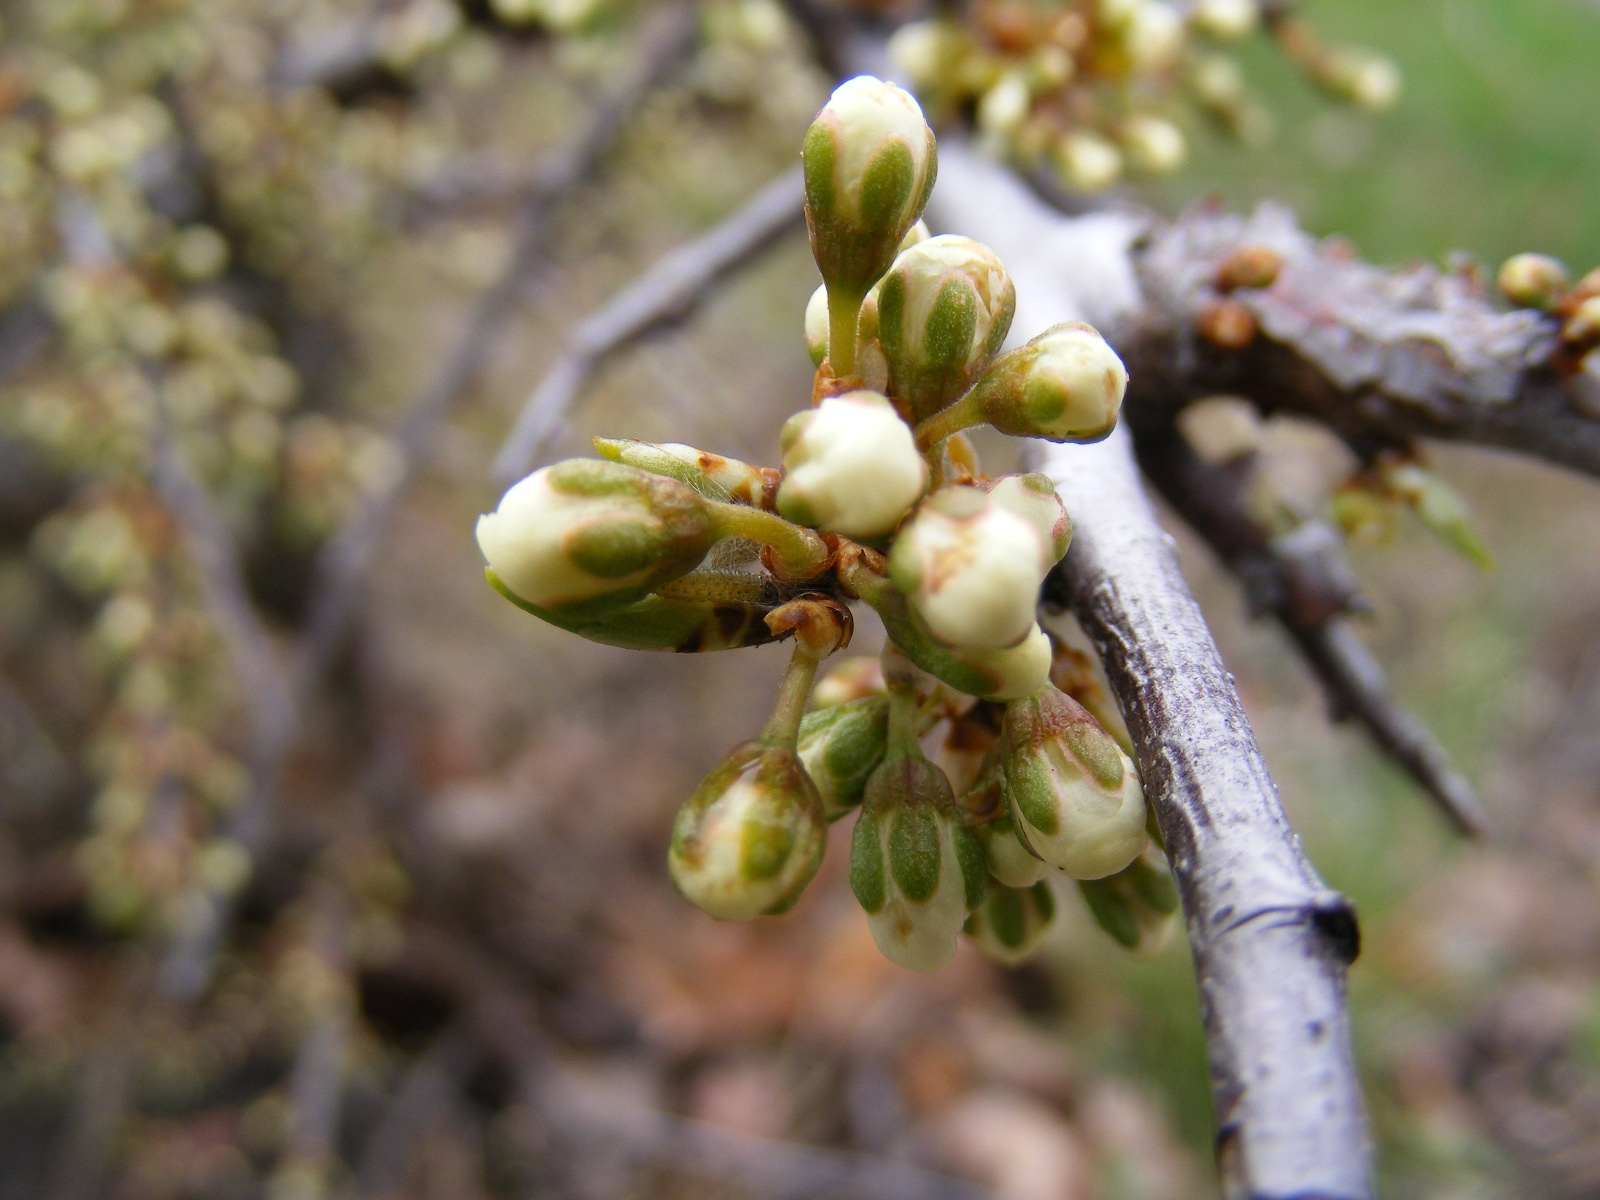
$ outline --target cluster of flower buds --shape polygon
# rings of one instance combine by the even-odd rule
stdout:
[[[850,879],[878,945],[896,963],[928,971],[950,959],[964,930],[979,947],[1010,963],[1034,948],[1056,913],[1048,876],[1115,880],[1152,855],[1141,785],[1132,762],[1081,706],[1051,683],[1054,644],[1037,620],[1038,589],[1068,549],[1072,525],[1049,479],[1036,473],[985,477],[964,431],[983,424],[1007,434],[1070,442],[1098,441],[1114,428],[1128,377],[1121,361],[1092,327],[1065,323],[1001,354],[1017,301],[1008,272],[990,249],[961,236],[931,236],[919,220],[936,172],[936,144],[915,99],[889,83],[862,76],[839,87],[804,139],[806,216],[823,285],[806,310],[806,337],[816,368],[812,405],[790,418],[780,433],[781,469],[752,465],[681,445],[597,439],[601,460],[569,460],[539,470],[510,489],[476,529],[491,583],[514,603],[550,623],[609,645],[703,651],[793,638],[793,656],[767,727],[713,770],[680,811],[668,863],[680,892],[715,918],[739,919],[788,910],[819,868],[829,823],[855,812]],[[851,660],[815,685],[821,661],[850,642],[852,600],[877,612],[888,636],[882,662]],[[759,559],[739,569],[711,565],[724,541],[760,547]],[[944,728],[938,763],[923,749]],[[1118,883],[1115,896],[1146,893]]]
[[[1399,75],[1392,63],[1364,49],[1322,46],[1283,6],[1255,0],[1196,0],[1182,5],[1160,0],[980,0],[958,15],[946,13],[904,25],[890,41],[891,59],[940,118],[971,111],[981,138],[1004,157],[1049,169],[1068,190],[1093,193],[1128,175],[1161,175],[1177,171],[1186,160],[1188,139],[1180,122],[1192,110],[1233,138],[1254,142],[1270,134],[1271,116],[1249,91],[1228,48],[1258,34],[1267,35],[1313,84],[1338,101],[1369,109],[1386,108],[1398,95]]]

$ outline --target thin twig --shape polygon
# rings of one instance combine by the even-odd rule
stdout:
[[[1288,822],[1237,692],[1141,487],[1126,429],[1095,446],[1055,448],[1043,457],[1076,526],[1062,581],[1066,596],[1100,651],[1127,718],[1143,779],[1180,884],[1203,1005],[1217,1115],[1219,1157],[1227,1194],[1269,1200],[1314,1196],[1337,1200],[1371,1197],[1370,1148],[1345,1008],[1345,968],[1358,951],[1357,925],[1349,904],[1319,880]],[[1008,264],[1017,285],[1019,334],[1075,317],[1115,326],[1141,304],[1127,257],[1137,223],[1104,216],[1066,223],[1005,172],[954,144],[941,147],[940,184],[935,196],[942,222],[989,243]]]
[[[594,171],[645,97],[692,46],[696,30],[694,5],[682,0],[659,7],[647,17],[639,51],[612,91],[595,105],[583,133],[544,164],[520,211],[512,255],[496,282],[481,293],[455,342],[407,411],[396,433],[400,464],[384,485],[364,498],[353,517],[322,550],[304,637],[295,666],[295,694],[305,696],[314,690],[343,637],[356,608],[361,577],[441,420],[478,374],[502,326],[526,286],[530,272],[543,258],[549,233],[549,218],[558,203]]]
[[[1225,464],[1207,464],[1175,433],[1165,438],[1148,437],[1138,444],[1138,455],[1147,475],[1177,511],[1206,541],[1244,584],[1257,611],[1272,613],[1289,633],[1325,689],[1336,718],[1354,717],[1374,741],[1425,790],[1448,820],[1463,834],[1482,836],[1487,823],[1473,789],[1423,724],[1393,699],[1383,669],[1345,618],[1356,593],[1339,537],[1325,524],[1309,523],[1291,535],[1274,537],[1246,512],[1244,491],[1249,473],[1249,455]]]
[[[591,376],[607,358],[662,323],[684,318],[721,278],[762,251],[783,234],[801,225],[803,198],[801,172],[797,166],[762,188],[751,200],[706,233],[668,253],[624,289],[574,328],[559,356],[529,396],[493,465],[494,476],[502,483],[512,482],[532,465]]]

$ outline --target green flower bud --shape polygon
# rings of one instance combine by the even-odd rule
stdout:
[[[1050,148],[1049,161],[1064,188],[1074,192],[1090,193],[1104,190],[1116,182],[1122,174],[1122,156],[1115,145],[1099,134],[1081,130],[1075,130],[1062,135]]]
[[[789,910],[820,867],[826,833],[819,794],[792,749],[751,741],[738,748],[701,783],[676,817],[669,853],[669,872],[684,897],[717,919],[740,920]]]
[[[1118,943],[1135,952],[1149,952],[1162,944],[1174,923],[1179,907],[1179,896],[1169,868],[1159,850],[1152,845],[1121,871],[1102,879],[1079,881],[1080,891],[1096,922]]]
[[[939,410],[962,394],[1000,349],[1015,313],[1015,288],[996,254],[968,237],[943,235],[921,242],[900,254],[877,288],[877,337],[888,363],[891,391],[920,416]]]
[[[1130,170],[1147,175],[1169,175],[1182,167],[1187,155],[1187,148],[1184,136],[1177,126],[1164,119],[1143,114],[1131,116],[1117,129],[1121,148]]]
[[[878,947],[893,962],[913,970],[932,971],[949,961],[967,917],[984,896],[985,871],[982,847],[962,822],[945,775],[918,753],[885,760],[870,777],[852,841],[850,877],[853,891],[867,913],[869,928]]]
[[[1190,13],[1190,25],[1198,32],[1217,41],[1237,41],[1249,35],[1258,26],[1261,14],[1258,0],[1195,0]]]
[[[860,803],[869,777],[881,761],[886,751],[889,704],[887,695],[878,694],[823,708],[806,715],[800,726],[798,748],[800,760],[820,796],[824,817],[831,822],[840,818]]]
[[[902,241],[927,202],[936,174],[936,142],[913,96],[894,85],[869,76],[858,76],[840,85],[808,129],[803,148],[807,221],[813,254],[833,302],[850,301],[841,309],[851,320],[871,285],[888,269]]]
[[[767,491],[777,485],[778,472],[679,443],[658,444],[629,439],[597,438],[592,439],[596,450],[603,458],[678,480],[707,498],[761,507]]]
[[[984,953],[1007,965],[1015,965],[1033,954],[1054,922],[1057,909],[1055,897],[1048,883],[1041,880],[1027,887],[990,886],[981,905],[968,918],[964,931]]]
[[[780,437],[786,474],[775,499],[778,512],[793,522],[863,540],[872,540],[890,533],[923,493],[928,471],[911,431],[885,397],[873,392],[857,391],[823,400],[818,407],[795,415],[785,424]]]
[[[889,39],[886,47],[888,55],[898,74],[907,80],[919,93],[929,94],[949,85],[968,49],[968,41],[962,31],[950,21],[937,19],[909,22],[896,29]]]
[[[718,537],[717,522],[704,501],[690,486],[625,465],[593,460],[570,460],[538,470],[506,491],[495,511],[479,518],[475,535],[491,570],[513,593],[539,608],[576,615],[595,615],[621,608],[696,567]]]
[[[1033,696],[1007,704],[1002,729],[1002,757],[1018,832],[1028,846],[1046,862],[1079,879],[1097,879],[1120,871],[1140,853],[1147,841],[1144,798],[1135,766],[1081,705],[1051,686]]]
[[[1034,627],[1039,586],[1059,556],[1053,556],[1054,545],[1029,516],[1020,515],[1006,502],[1023,495],[1016,489],[1007,489],[1000,500],[976,487],[959,485],[939,489],[926,498],[895,539],[888,558],[889,575],[934,637],[949,646],[985,650],[1018,645]]]
[[[1510,301],[1520,307],[1531,308],[1547,311],[1554,308],[1567,291],[1570,281],[1566,268],[1559,260],[1541,254],[1523,253],[1507,259],[1498,272],[1497,284],[1502,294]]]
[[[1039,437],[1058,442],[1093,442],[1104,438],[1114,429],[1127,383],[1127,372],[1120,358],[1093,327],[1075,321],[1053,327],[1019,348],[1004,355],[993,364],[958,408],[970,405],[981,414],[981,419],[1009,435]]]

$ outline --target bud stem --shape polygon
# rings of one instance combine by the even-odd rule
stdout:
[[[914,686],[889,680],[889,708],[886,761],[907,757],[922,757],[920,742],[921,708],[920,701]]]
[[[814,578],[827,566],[831,553],[826,543],[814,532],[786,521],[778,515],[745,505],[708,501],[707,506],[717,523],[721,536],[745,538],[772,549],[786,578],[796,580]]]
[[[801,645],[797,645],[779,689],[772,714],[759,740],[769,746],[793,750],[797,746],[799,730],[812,690],[820,662]]]
[[[925,453],[931,452],[950,437],[964,430],[984,423],[985,419],[974,390],[969,392],[954,404],[928,417],[916,426],[915,434],[918,447]]]
[[[828,293],[829,326],[828,357],[834,376],[839,379],[854,374],[859,317],[864,298],[850,294],[830,286]]]

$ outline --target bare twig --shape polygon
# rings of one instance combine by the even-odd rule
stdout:
[[[1219,1157],[1228,1194],[1275,1200],[1310,1196],[1351,1200],[1371,1196],[1370,1150],[1345,1011],[1344,974],[1359,945],[1355,917],[1347,901],[1321,883],[1288,823],[1240,699],[1139,483],[1127,432],[1120,430],[1101,445],[1055,449],[1044,457],[1077,528],[1061,583],[1080,620],[1098,646],[1128,721],[1143,778],[1181,887],[1201,994],[1217,1112]],[[1015,276],[1019,300],[1016,329],[1028,334],[1059,320],[1077,318],[1115,325],[1140,305],[1127,255],[1138,224],[1108,216],[1065,223],[1005,173],[952,144],[942,150],[938,205],[942,221],[992,245]]]
[[[671,251],[599,309],[576,325],[561,353],[528,398],[494,464],[494,474],[501,483],[509,483],[531,466],[592,374],[609,357],[660,324],[685,317],[722,277],[752,258],[786,232],[799,228],[802,217],[802,178],[796,167],[765,186],[750,201],[703,235]]]
[[[639,53],[613,90],[594,106],[587,126],[573,142],[546,163],[522,205],[513,253],[498,279],[479,296],[459,336],[408,410],[396,433],[401,463],[384,485],[366,497],[347,525],[324,548],[295,673],[296,694],[304,696],[314,689],[343,636],[356,607],[360,579],[404,491],[414,475],[437,426],[478,373],[502,325],[522,293],[530,272],[545,254],[549,215],[560,201],[594,171],[644,97],[687,52],[695,37],[695,9],[687,0],[675,0],[647,16]]]
[[[1459,831],[1475,837],[1485,832],[1485,820],[1473,789],[1425,727],[1391,697],[1383,669],[1345,618],[1357,592],[1337,534],[1323,523],[1308,523],[1290,535],[1274,537],[1246,513],[1243,489],[1249,466],[1248,456],[1223,464],[1206,464],[1176,433],[1164,438],[1148,437],[1138,444],[1139,459],[1148,476],[1177,511],[1208,543],[1245,585],[1256,610],[1273,614],[1292,637],[1325,689],[1336,718],[1355,717],[1378,745],[1417,781]]]

